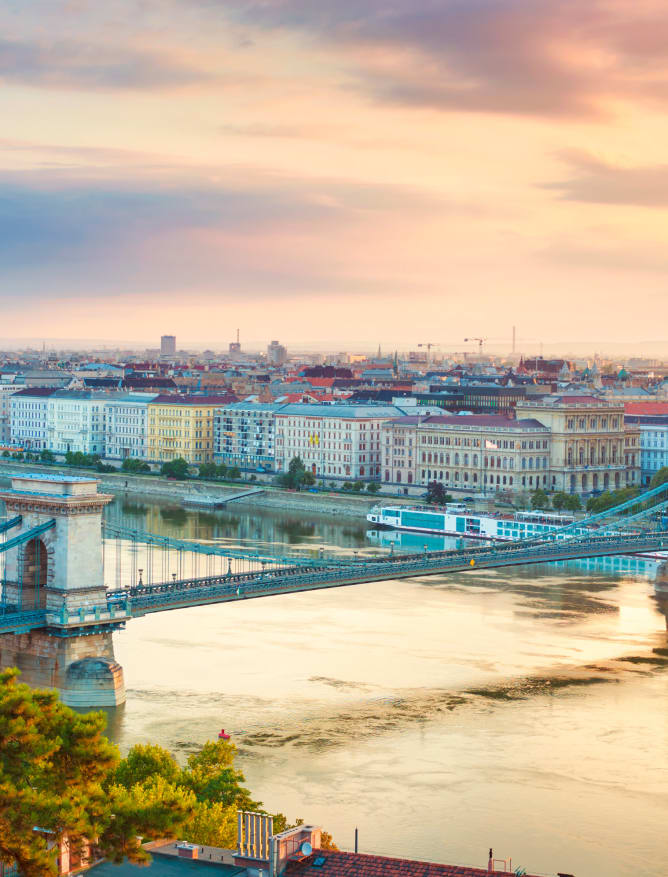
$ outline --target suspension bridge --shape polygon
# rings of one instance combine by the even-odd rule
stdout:
[[[13,476],[11,489],[0,490],[8,512],[0,527],[0,572],[2,576],[2,598],[0,602],[0,667],[19,665],[28,683],[59,688],[64,701],[77,706],[116,705],[124,700],[123,671],[114,659],[112,634],[130,620],[150,613],[385,580],[614,555],[668,550],[668,537],[662,512],[668,505],[668,483],[621,504],[535,539],[453,550],[369,556],[325,554],[324,550],[296,551],[249,550],[215,543],[169,538],[101,519],[104,507],[113,497],[98,493],[96,479],[41,474]]]

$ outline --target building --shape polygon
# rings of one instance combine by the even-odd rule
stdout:
[[[87,390],[75,391],[59,390],[49,397],[47,403],[47,428],[46,447],[55,453],[64,454],[71,452],[105,456],[105,404],[109,399],[109,394]]]
[[[161,337],[160,356],[174,356],[176,352],[176,337],[171,335],[163,335]]]
[[[213,462],[214,420],[215,413],[225,405],[235,400],[235,396],[197,396],[159,395],[148,403],[148,459],[157,462],[164,462],[183,457],[190,465]]]
[[[583,494],[640,484],[640,445],[638,431],[624,426],[624,404],[589,395],[553,395],[540,400],[518,402],[515,409],[517,418],[534,418],[550,429],[551,439],[548,489]]]
[[[52,386],[41,388],[28,388],[19,390],[10,396],[10,444],[31,451],[48,449],[47,423],[47,412],[49,398],[58,390]]]
[[[393,406],[330,404],[297,404],[288,404],[276,413],[275,444],[276,468],[277,472],[286,472],[293,457],[300,457],[309,471],[318,478],[332,480],[381,480],[381,426],[385,421],[404,415],[404,410]]]
[[[130,458],[147,460],[149,455],[148,440],[148,403],[157,397],[155,393],[128,393],[105,401],[105,456],[110,459],[121,460]]]
[[[532,397],[541,397],[547,394],[547,388],[536,385],[520,386],[504,386],[495,384],[477,385],[464,385],[460,384],[445,388],[435,385],[431,385],[428,393],[418,393],[417,398],[420,403],[452,412],[465,411],[476,414],[513,414],[516,405]]]
[[[536,419],[517,420],[503,415],[437,415],[421,416],[409,415],[383,423],[381,436],[383,483],[397,485],[408,494],[410,484],[425,487],[434,480],[451,489],[484,492],[546,488],[549,482],[550,430]]]
[[[277,366],[283,365],[287,360],[288,356],[287,353],[287,349],[276,340],[273,340],[267,348],[267,360],[269,364]]]
[[[275,471],[275,456],[275,431],[276,413],[281,411],[286,405],[278,403],[244,402],[233,402],[216,412],[214,419],[214,458],[217,463],[249,470]]]
[[[652,402],[648,403],[626,403],[625,408],[625,422],[628,428],[638,429],[641,465],[641,479],[643,484],[648,484],[656,473],[661,469],[668,466],[668,402]]]
[[[19,390],[24,388],[24,384],[17,384],[11,381],[0,380],[0,445],[5,446],[9,445],[11,440],[11,431],[10,426],[11,416],[10,397]]]

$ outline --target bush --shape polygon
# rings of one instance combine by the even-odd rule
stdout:
[[[142,460],[133,458],[127,458],[123,460],[121,468],[124,472],[135,474],[146,473],[151,471],[148,463]]]
[[[170,461],[168,461],[162,464],[161,469],[161,474],[167,477],[173,478],[177,480],[184,480],[188,478],[189,474],[189,466],[187,462],[184,458],[180,457]]]

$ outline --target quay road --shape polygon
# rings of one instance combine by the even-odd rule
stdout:
[[[668,532],[656,533],[622,534],[557,541],[503,544],[499,546],[406,555],[385,556],[381,559],[354,559],[346,566],[291,566],[237,575],[226,575],[177,581],[107,592],[110,604],[123,604],[128,616],[137,617],[150,613],[188,607],[365,583],[369,582],[510,566],[662,550],[668,549]]]

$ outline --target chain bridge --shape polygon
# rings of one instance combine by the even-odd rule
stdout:
[[[0,526],[0,572],[2,576],[2,598],[0,602],[0,667],[18,666],[28,684],[58,688],[64,701],[75,706],[114,706],[124,701],[123,670],[114,658],[112,634],[132,619],[154,612],[393,579],[611,555],[668,550],[668,535],[661,512],[668,506],[668,483],[609,510],[546,534],[544,538],[453,550],[371,556],[327,555],[323,551],[295,552],[248,551],[212,543],[177,540],[102,521],[103,508],[113,497],[98,493],[98,480],[60,475],[14,475],[11,489],[0,489],[8,513]]]

